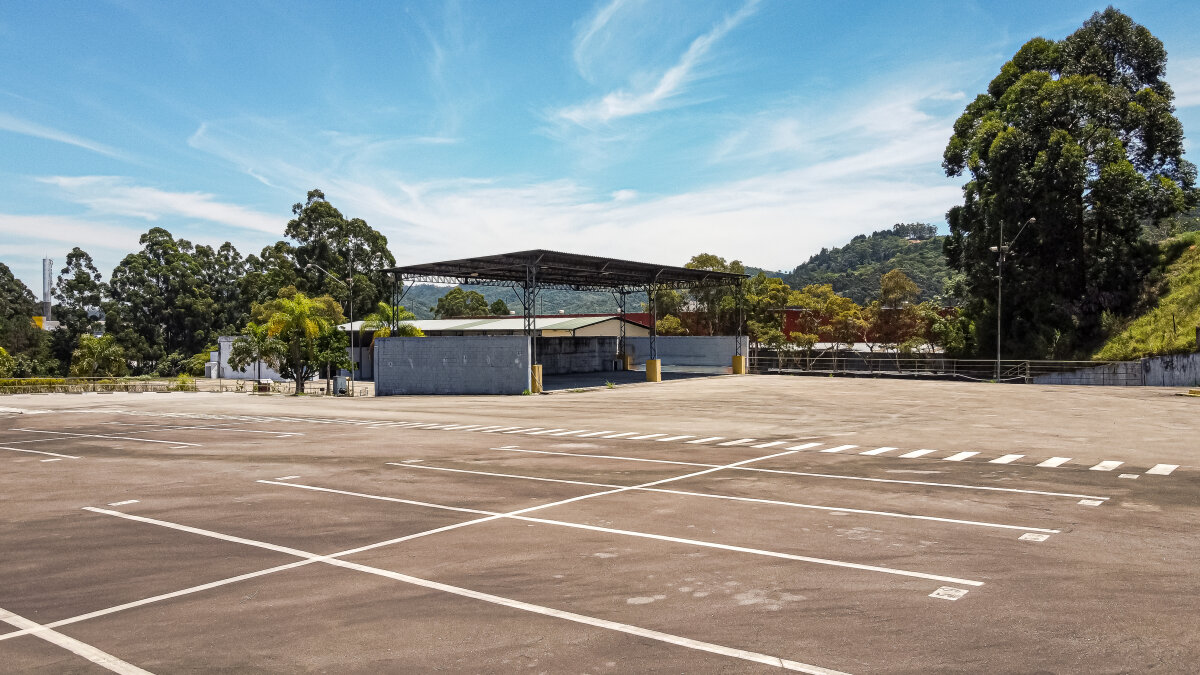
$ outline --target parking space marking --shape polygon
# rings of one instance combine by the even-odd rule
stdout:
[[[1057,533],[1061,530],[1045,528],[929,516],[896,512],[808,504],[779,500],[745,497],[662,488],[634,487],[631,490],[671,494],[676,495],[774,505],[839,513],[848,513],[930,521],[981,527],[986,527],[1050,533]],[[388,462],[389,465],[412,469],[442,471],[505,478],[581,485],[597,487],[620,488],[625,486],[565,479],[551,478],[423,465],[411,465]],[[394,499],[406,503],[412,503],[404,500]]]
[[[62,461],[63,458],[51,458],[49,459],[43,459],[39,461],[41,462],[55,462]]]
[[[899,457],[904,458],[917,458],[935,452],[934,450],[926,449],[920,449],[899,455]]]
[[[657,439],[658,442],[669,442],[678,441],[687,438],[692,438],[694,435],[678,435],[674,436],[670,436],[663,438]]]
[[[743,438],[717,444],[720,446],[733,446],[742,445],[753,442],[758,439],[750,438]]]
[[[1091,506],[1099,506],[1103,504],[1103,502],[1099,500],[1095,499],[1082,499],[1078,502],[1080,505]]]
[[[1089,468],[1089,470],[1096,471],[1111,471],[1124,463],[1120,461],[1107,460],[1109,461],[1103,461]]]
[[[31,433],[36,433],[51,434],[72,437],[93,438],[117,440],[123,440],[171,445],[179,447],[200,447],[199,443],[186,443],[182,442],[140,438],[127,436],[114,436],[94,434],[84,434],[69,432],[15,428],[11,431],[19,431]]]
[[[550,435],[558,437],[563,436],[569,436],[581,434],[589,430],[583,429],[585,430],[578,430],[568,431],[551,434]]]
[[[1175,470],[1179,468],[1179,465],[1169,464],[1156,464],[1155,466],[1145,472],[1148,475],[1169,475]]]
[[[271,543],[241,538],[170,522],[139,517],[118,512],[86,507],[90,511],[137,521],[270,550],[283,551],[311,562],[318,562],[387,578],[410,584],[529,612],[656,640],[689,648],[784,668],[790,670],[818,675],[846,675],[833,670],[767,655],[705,642],[604,619],[597,618],[433,581],[331,557],[279,546]]]
[[[536,427],[524,428],[518,427],[513,430],[501,432],[505,434],[526,433],[539,430],[544,428]]]
[[[786,449],[789,450],[800,451],[812,448],[821,445],[821,443],[811,442],[787,447]]]
[[[69,651],[111,671],[123,675],[151,675],[151,673],[87,644],[4,609],[0,607],[0,620],[19,629],[30,629],[32,635]]]
[[[563,431],[566,429],[560,428],[554,428],[550,429],[545,429],[528,433],[528,435],[542,435],[549,434],[555,432]]]
[[[139,500],[134,500],[133,499],[129,500],[121,501],[113,503],[109,503],[108,506],[119,506],[132,504],[139,503]]]
[[[825,453],[836,453],[844,451],[854,449],[860,446],[854,445],[842,445],[821,450],[820,452]]]
[[[883,454],[891,451],[899,449],[895,447],[883,446],[885,447],[881,447],[859,453],[859,454],[863,455],[867,455],[871,456]]]
[[[667,435],[663,433],[650,433],[652,434],[647,434],[630,437],[630,438],[626,440],[646,440],[655,438]]]
[[[965,589],[961,589],[945,586],[936,590],[928,596],[930,597],[954,601],[963,597],[969,592]]]
[[[1121,473],[1123,474],[1119,474],[1118,478],[1125,479],[1139,479],[1139,474]]]
[[[613,433],[613,430],[605,430],[603,431],[599,431],[582,434],[580,437],[585,438],[603,435],[604,434]]]
[[[498,428],[481,432],[484,433],[496,433],[503,432],[505,433],[511,430],[521,429],[521,427],[503,426]]]
[[[276,478],[276,480],[288,480],[297,478],[301,477],[298,475],[291,475],[287,476]]]
[[[603,436],[601,437],[607,439],[620,438],[637,434],[639,432],[622,432]]]
[[[32,450],[23,448],[17,448],[5,446],[0,446],[0,450],[6,450],[25,453],[45,455],[56,457],[62,459],[82,459],[80,457],[45,451]]]
[[[772,441],[764,443],[758,444],[750,447],[760,449],[774,447],[782,445],[788,441]]]
[[[1053,457],[1036,465],[1039,467],[1058,467],[1072,459],[1068,457]]]
[[[734,470],[842,480],[851,480],[883,483],[1003,492],[1044,496],[1108,500],[1110,497],[1093,495],[1001,487],[912,480],[879,478],[871,477],[772,469],[757,467],[734,467]],[[685,466],[718,467],[713,464],[621,456],[580,453],[524,449],[512,447],[499,447],[490,449],[537,454],[543,454],[670,464]],[[802,450],[815,444],[807,444],[802,446],[793,446],[787,450]]]
[[[710,437],[702,438],[685,442],[688,444],[701,444],[723,439],[723,437],[717,436]]]
[[[1012,462],[1025,456],[1021,454],[1007,454],[1003,456],[989,461],[989,463],[1002,464],[1008,464]]]
[[[1039,542],[1047,540],[1049,538],[1047,534],[1042,534],[1030,532],[1022,535],[1017,539],[1024,541],[1032,541]]]
[[[943,461],[961,461],[979,454],[978,452],[969,452],[960,452],[950,456],[943,458],[942,457]]]

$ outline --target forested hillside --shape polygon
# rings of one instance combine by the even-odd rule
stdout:
[[[836,292],[861,304],[870,301],[878,292],[881,277],[891,270],[900,269],[919,286],[921,302],[943,295],[949,272],[942,250],[943,237],[937,236],[935,226],[915,222],[914,224],[896,224],[893,228],[855,237],[845,246],[822,250],[782,277],[791,288],[802,288],[811,284],[831,284]]]

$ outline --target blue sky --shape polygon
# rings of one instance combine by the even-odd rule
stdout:
[[[0,259],[39,294],[41,257],[48,255],[59,263],[74,244],[92,253],[105,277],[149,227],[160,226],[197,243],[232,242],[246,254],[280,238],[292,205],[316,186],[347,216],[363,218],[386,235],[401,264],[530,248],[548,248],[678,264],[701,251],[760,266],[788,270],[822,248],[901,221],[943,222],[945,210],[959,200],[961,179],[946,179],[939,162],[954,119],[1024,41],[1035,36],[1063,38],[1103,5],[1079,2],[812,2],[801,0],[306,3],[245,1],[196,3],[113,0],[83,3],[0,1]],[[1118,6],[1164,41],[1169,54],[1168,75],[1186,131],[1200,129],[1200,2],[1125,2]]]

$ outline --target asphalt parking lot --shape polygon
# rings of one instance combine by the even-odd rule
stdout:
[[[219,394],[140,394],[0,397],[0,668],[8,672],[542,672],[552,673],[683,672],[1192,672],[1199,656],[1197,606],[1200,401],[1171,391],[750,376],[708,378],[527,397],[434,397],[338,400]]]

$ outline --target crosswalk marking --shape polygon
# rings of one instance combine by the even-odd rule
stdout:
[[[687,438],[692,438],[694,435],[678,435],[676,436],[671,436],[657,439],[658,442],[669,442],[681,440]]]
[[[859,453],[859,454],[864,455],[879,455],[893,450],[897,450],[899,448],[884,446],[886,447],[881,447]]]
[[[1058,467],[1072,459],[1068,457],[1053,457],[1036,465],[1039,467]]]
[[[988,463],[1004,464],[1008,464],[1025,456],[1021,454],[1008,454],[1001,457],[992,460]]]
[[[1111,460],[1107,461],[1103,461],[1094,466],[1090,467],[1090,470],[1099,471],[1111,471],[1122,464],[1124,462],[1118,461]]]
[[[759,449],[774,447],[783,444],[787,441],[774,441],[758,444],[751,447]]]
[[[714,437],[708,437],[690,441],[687,441],[688,444],[700,444],[718,440],[720,440],[724,437],[716,436]]]
[[[901,458],[915,458],[919,457],[935,452],[934,450],[926,449],[920,449],[900,455]]]
[[[835,453],[851,449],[858,447],[857,445],[842,445],[821,450],[820,452],[825,453]]]
[[[966,459],[979,454],[978,452],[969,452],[960,452],[955,454],[948,457],[943,458],[943,461],[962,461]]]
[[[1178,468],[1179,468],[1179,465],[1169,464],[1158,464],[1145,472],[1147,475],[1168,475]]]
[[[730,446],[741,445],[755,441],[757,439],[751,438],[744,438],[717,444],[720,446]]]

